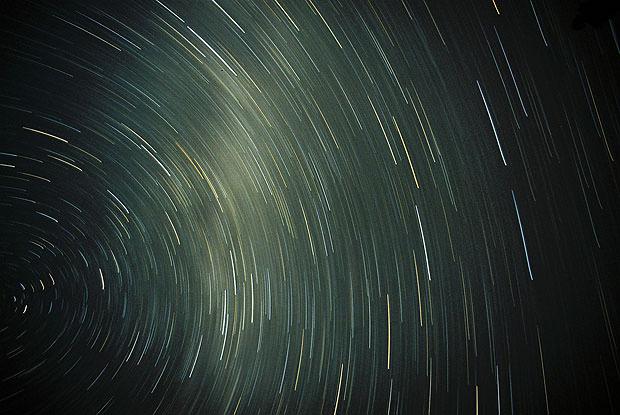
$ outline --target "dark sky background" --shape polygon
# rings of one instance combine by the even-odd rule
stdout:
[[[364,414],[600,414],[620,412],[619,312],[620,35],[615,3],[548,0],[327,1],[311,0],[139,1],[3,1],[0,17],[0,413],[158,414]]]

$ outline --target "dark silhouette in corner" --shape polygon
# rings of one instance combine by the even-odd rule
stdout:
[[[620,0],[586,0],[579,5],[577,16],[573,19],[572,28],[575,30],[579,30],[584,28],[588,24],[594,27],[599,27],[604,24],[608,20],[612,18],[620,8]]]

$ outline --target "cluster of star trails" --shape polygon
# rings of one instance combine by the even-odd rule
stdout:
[[[615,20],[577,32],[570,29],[575,10],[545,0],[456,2],[416,0],[381,1],[253,0],[82,2],[37,1],[0,8],[2,68],[0,75],[0,254],[2,317],[0,324],[0,413],[6,413],[337,414],[612,413],[620,407],[617,332],[619,206],[620,51]]]

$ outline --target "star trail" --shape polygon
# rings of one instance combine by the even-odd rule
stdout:
[[[620,278],[620,49],[616,5],[602,1],[508,0],[253,0],[7,1],[0,4],[0,413],[14,414],[611,414],[620,411],[620,369],[618,341]]]

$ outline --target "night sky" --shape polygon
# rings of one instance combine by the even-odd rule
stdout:
[[[117,414],[620,414],[620,27],[614,2],[543,0],[259,0],[3,1],[0,14],[0,413]]]

